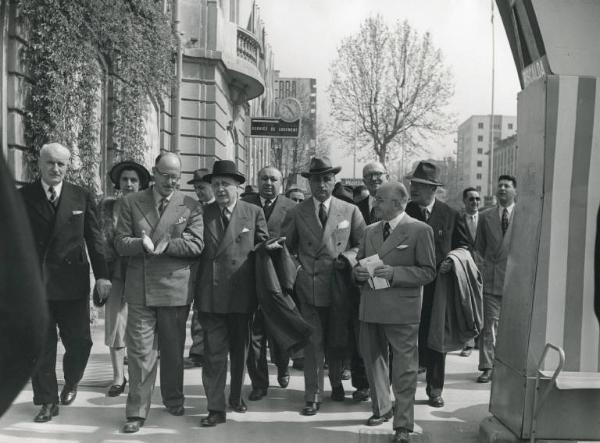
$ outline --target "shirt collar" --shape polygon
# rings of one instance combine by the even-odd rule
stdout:
[[[318,200],[314,197],[312,197],[314,202],[316,211],[318,212],[320,204],[323,203],[324,206],[326,211],[328,211],[330,206],[332,197],[330,196],[328,199],[322,202]]]
[[[224,208],[219,205],[219,208],[222,212],[226,207],[230,215],[233,214],[234,209],[237,203],[237,199],[236,201],[231,204],[230,204],[225,207]]]
[[[62,189],[63,184],[62,180],[60,183],[56,185],[52,185],[52,186],[56,193],[56,197],[57,199],[60,197]],[[46,197],[49,197],[49,191],[50,185],[46,184],[42,179],[41,183],[45,193]]]
[[[368,196],[368,201],[369,211],[371,211],[373,209],[375,201],[375,197],[371,195]]]
[[[387,222],[390,226],[390,232],[392,232],[404,217],[405,213],[404,211],[402,212],[392,219],[387,221],[383,220],[382,221],[383,225]]]
[[[157,207],[163,198],[166,199],[167,203],[169,202],[174,193],[173,191],[169,196],[165,197],[164,197],[160,194],[158,192],[155,187],[152,187],[153,196],[156,207]]]
[[[436,199],[434,198],[431,203],[427,206],[423,206],[419,205],[419,208],[420,206],[421,210],[426,209],[428,210],[430,216],[432,213],[433,207],[435,203]]]
[[[512,204],[506,207],[508,214],[509,218],[511,216],[515,205],[514,201]],[[503,210],[504,212],[505,207],[499,205],[498,208],[500,218],[502,218]]]
[[[267,199],[261,196],[260,195],[261,206],[264,207],[267,200]],[[275,198],[268,199],[271,201],[271,204],[274,204],[277,198],[277,196],[273,197]]]

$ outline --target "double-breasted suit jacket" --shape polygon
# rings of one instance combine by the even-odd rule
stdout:
[[[254,269],[251,261],[247,259],[255,246],[268,238],[268,230],[263,211],[260,207],[238,199],[226,230],[222,233],[221,220],[221,213],[218,203],[214,202],[204,207],[205,247],[201,259],[197,277],[195,303],[200,312],[225,314],[230,313],[251,313],[256,307],[256,297],[254,281]]]
[[[354,259],[365,228],[365,223],[359,210],[356,206],[331,196],[326,227],[322,228],[316,215],[314,199],[310,198],[299,204],[288,213],[289,219],[286,224],[287,245],[291,252],[296,254],[301,266],[296,279],[296,291],[301,302],[315,306],[329,306],[331,302],[331,297],[334,269],[334,261],[340,254],[344,253]]]
[[[44,280],[47,298],[51,300],[62,300],[83,299],[89,297],[90,289],[90,278],[88,253],[96,279],[110,278],[103,252],[102,237],[98,222],[95,203],[90,193],[81,187],[63,181],[58,207],[54,210],[48,200],[40,180],[23,186],[20,190],[29,218]]]
[[[121,208],[115,236],[115,245],[118,253],[128,258],[128,262],[124,292],[128,303],[142,304],[151,307],[184,306],[190,304],[193,293],[193,285],[192,270],[203,249],[203,229],[202,208],[198,202],[179,191],[174,191],[161,217],[157,209],[152,188],[140,192],[128,195],[121,199]],[[143,230],[156,245],[166,236],[169,240],[169,244],[163,255],[153,256],[145,253],[142,243]]]
[[[273,208],[267,222],[269,238],[278,238],[285,235],[286,227],[283,225],[288,211],[296,206],[296,203],[282,195],[278,195],[273,204]],[[259,194],[252,194],[242,200],[255,205],[256,205],[262,208],[262,203]]]

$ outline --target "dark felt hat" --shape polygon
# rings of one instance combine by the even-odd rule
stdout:
[[[337,174],[341,169],[341,167],[332,167],[331,160],[327,157],[313,157],[310,162],[309,171],[305,172],[301,172],[301,175],[306,178],[315,175],[321,175],[329,173]]]
[[[440,171],[438,167],[434,164],[430,162],[425,161],[421,161],[417,166],[413,174],[407,177],[411,182],[415,182],[438,186],[444,186],[440,181]]]
[[[125,170],[134,170],[138,175],[140,182],[140,190],[148,188],[150,180],[150,174],[148,170],[142,165],[136,162],[129,160],[127,160],[114,164],[109,173],[109,176],[114,185],[115,189],[120,189],[120,184],[119,184],[122,171]]]
[[[193,184],[199,182],[204,182],[204,176],[206,176],[209,172],[210,171],[206,168],[200,168],[202,169],[198,169],[193,172],[193,178],[186,183],[189,184]]]
[[[232,177],[238,181],[241,184],[245,182],[245,177],[239,173],[234,162],[229,160],[217,160],[213,165],[213,169],[211,174],[206,174],[203,178],[203,180],[210,183],[213,176],[227,176]]]

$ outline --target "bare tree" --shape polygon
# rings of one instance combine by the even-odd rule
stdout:
[[[414,152],[427,137],[444,133],[450,130],[454,119],[443,111],[454,91],[452,75],[444,65],[441,51],[433,46],[430,34],[419,35],[406,21],[398,21],[391,29],[384,21],[381,15],[365,19],[358,33],[344,39],[339,47],[337,56],[330,66],[332,80],[328,91],[333,116],[336,122],[336,129],[347,145],[352,146],[356,143],[359,149],[374,154],[380,162],[385,163],[397,157],[403,152]]]

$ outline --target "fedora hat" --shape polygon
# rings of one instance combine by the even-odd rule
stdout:
[[[209,170],[206,168],[200,168],[202,169],[198,169],[193,172],[193,178],[186,183],[189,184],[193,184],[199,182],[204,182],[203,177],[209,173]]]
[[[212,173],[204,175],[203,180],[210,183],[213,176],[227,176],[232,177],[236,180],[241,184],[245,182],[245,177],[239,173],[234,162],[229,160],[219,160],[214,162],[213,167]]]
[[[332,167],[330,159],[327,157],[313,157],[310,161],[309,167],[309,171],[305,172],[301,172],[302,177],[307,178],[314,175],[321,175],[329,173],[337,174],[341,169],[341,167]]]
[[[116,189],[120,189],[120,180],[121,174],[123,170],[134,170],[137,174],[140,181],[140,190],[146,189],[149,185],[150,179],[150,174],[148,170],[142,165],[134,161],[126,160],[127,161],[122,161],[113,165],[109,173],[109,176],[115,188]]]
[[[434,164],[430,162],[424,161],[420,161],[412,175],[409,175],[407,178],[412,182],[422,183],[431,185],[440,186],[444,186],[440,181],[440,172],[438,167]]]

